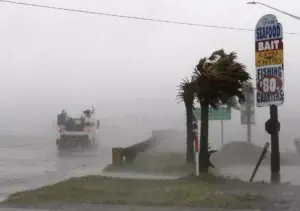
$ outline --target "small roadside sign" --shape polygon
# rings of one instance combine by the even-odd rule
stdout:
[[[194,137],[194,152],[199,152],[199,142],[198,137],[196,134]]]
[[[211,107],[209,109],[209,120],[230,120],[231,118],[231,108],[226,106],[222,106],[221,108],[215,109]],[[193,110],[193,113],[196,119],[199,121],[201,120],[201,108],[198,107]]]

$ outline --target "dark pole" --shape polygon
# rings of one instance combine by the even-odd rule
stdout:
[[[247,132],[248,142],[251,142],[251,115],[249,110],[248,112],[248,117],[247,128]]]
[[[223,120],[221,120],[221,144],[222,148],[224,144],[224,127]]]
[[[274,183],[279,183],[280,181],[280,160],[279,141],[279,135],[280,125],[278,119],[278,107],[275,105],[271,105],[270,108],[270,114],[271,138],[271,182]]]
[[[250,98],[251,88],[252,88],[251,85],[247,85],[246,88],[246,107],[247,123],[247,138],[248,142],[251,142],[251,102],[252,102]]]
[[[250,182],[252,182],[257,172],[259,167],[261,164],[261,163],[265,156],[269,147],[269,143],[267,142],[264,147],[260,157],[259,158],[254,170],[249,181]]]

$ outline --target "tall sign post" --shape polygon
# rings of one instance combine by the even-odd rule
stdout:
[[[271,136],[271,181],[276,183],[280,181],[280,163],[279,138],[280,124],[278,120],[278,106],[283,104],[284,100],[284,74],[283,41],[283,33],[282,26],[278,21],[275,15],[267,14],[258,20],[255,31],[255,45],[256,83],[257,92],[256,101],[257,107],[261,107],[270,106],[270,119],[265,122],[265,129]]]
[[[200,172],[199,171],[199,150],[200,142],[198,138],[198,127],[199,129],[198,125],[201,125],[196,123],[198,122],[194,121],[193,124],[193,132],[194,136],[193,138],[194,150],[195,166],[196,167],[195,172],[196,176],[199,176]]]
[[[223,121],[226,120],[231,120],[231,109],[230,107],[222,106],[217,109],[213,109],[211,106],[209,109],[209,120],[220,120],[221,122],[221,144],[223,147],[224,143],[224,125]],[[193,115],[197,118],[198,122],[198,125],[200,125],[201,115],[201,108],[195,108],[193,111]],[[200,135],[200,132],[199,133]],[[199,137],[200,139],[200,136]]]
[[[247,125],[247,141],[250,142],[251,142],[252,139],[251,134],[252,128],[252,124],[255,124],[255,107],[254,90],[251,83],[247,83],[242,87],[242,91],[245,96],[245,102],[241,103],[241,124],[243,125]]]
[[[199,173],[199,167],[200,169],[199,163],[200,159],[199,155],[200,147],[200,127],[201,113],[201,109],[200,107],[193,109],[193,114],[198,124],[195,122],[194,124],[198,126],[197,128],[195,125],[194,130],[194,135],[195,133],[194,140],[195,159],[196,167],[196,174],[198,177]],[[223,120],[230,120],[231,118],[231,108],[229,107],[223,106],[216,109],[209,107],[209,120],[221,120],[221,139],[222,145],[223,147],[224,137]],[[198,128],[198,132],[197,134],[197,130]]]

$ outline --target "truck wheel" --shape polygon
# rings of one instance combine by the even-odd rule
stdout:
[[[61,144],[61,140],[56,140],[56,143],[57,149],[61,149],[62,148]]]

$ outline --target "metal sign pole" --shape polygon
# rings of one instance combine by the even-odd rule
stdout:
[[[223,148],[224,142],[224,127],[223,120],[221,120],[221,142]]]
[[[196,176],[199,176],[199,147],[198,138],[197,134],[195,134],[194,138],[194,142],[195,158],[195,172]]]
[[[199,150],[200,146],[198,133],[199,135],[200,133],[199,134],[198,132],[200,128],[199,125],[200,125],[199,121],[196,122],[194,122],[193,135],[194,133],[194,151],[195,167],[195,175],[198,176],[199,176],[200,172],[199,155]]]
[[[278,121],[278,107],[275,105],[271,105],[270,108],[270,122],[275,123],[269,127],[274,129],[271,129],[271,164],[271,181],[274,183],[278,183],[280,180],[280,161],[279,142],[279,124],[277,125],[276,123],[279,123]]]
[[[276,15],[268,14],[260,18],[256,24],[255,33],[255,58],[257,90],[256,99],[258,107],[263,107],[270,106],[270,119],[265,122],[265,129],[271,136],[271,180],[274,184],[280,182],[280,162],[279,139],[280,124],[278,120],[278,106],[284,104],[284,76],[285,72],[284,65],[284,57],[283,52],[284,48],[283,37],[283,29],[281,23],[278,21]]]
[[[200,175],[199,170],[199,152],[196,152],[195,155],[196,170],[196,176],[199,176]]]
[[[247,122],[247,138],[248,142],[251,142],[251,125],[252,127],[251,122],[251,100],[253,99],[250,99],[250,90],[251,92],[249,85],[246,90],[246,106]]]

